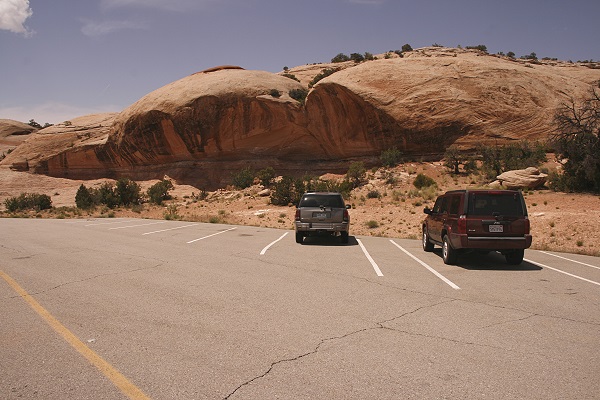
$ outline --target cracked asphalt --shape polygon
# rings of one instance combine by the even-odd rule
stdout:
[[[351,238],[348,246],[327,238],[309,238],[304,245],[295,244],[293,233],[281,238],[285,231],[265,228],[206,224],[189,225],[180,221],[118,220],[34,220],[0,219],[0,272],[14,281],[71,333],[151,399],[483,399],[597,399],[600,388],[600,258],[526,250],[527,263],[509,268],[500,254],[463,256],[457,266],[443,265],[439,249],[425,254],[418,241],[394,239],[396,244],[461,288],[456,290],[385,238],[367,237]],[[124,399],[129,395],[60,336],[6,279],[0,279],[0,399]],[[384,276],[378,276],[355,239],[360,240]]]

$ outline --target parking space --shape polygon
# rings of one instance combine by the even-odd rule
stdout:
[[[240,252],[255,253],[265,259],[275,257],[291,265],[296,261],[305,268],[322,269],[327,272],[354,273],[366,278],[380,278],[389,281],[398,281],[411,287],[411,282],[426,280],[433,286],[457,290],[469,286],[475,272],[483,272],[499,285],[529,278],[527,272],[538,272],[544,269],[548,272],[557,273],[588,284],[600,286],[600,266],[597,258],[579,255],[564,255],[545,251],[527,250],[526,259],[519,267],[507,266],[503,256],[495,253],[485,254],[474,253],[462,256],[457,266],[445,265],[441,258],[441,248],[429,253],[422,251],[420,241],[369,237],[351,237],[349,244],[341,244],[338,238],[322,237],[310,237],[301,245],[294,243],[292,232],[256,227],[220,225],[174,221],[127,219],[96,219],[91,220],[63,221],[67,225],[85,229],[105,230],[119,235],[137,236],[164,244],[202,246],[206,249],[221,252]],[[483,289],[478,282],[475,287]],[[505,278],[512,275],[514,280]]]

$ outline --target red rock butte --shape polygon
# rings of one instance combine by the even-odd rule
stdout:
[[[258,169],[271,166],[280,174],[324,173],[345,171],[351,160],[376,160],[382,150],[394,147],[413,157],[440,157],[448,146],[456,145],[464,149],[474,148],[478,144],[501,144],[519,140],[546,140],[553,131],[553,116],[560,105],[585,96],[600,80],[600,70],[585,65],[555,61],[525,61],[490,55],[478,51],[446,48],[423,48],[397,56],[358,63],[314,64],[285,70],[286,74],[295,76],[297,81],[279,73],[246,70],[236,66],[220,66],[196,73],[155,90],[119,113],[83,116],[33,133],[0,163],[3,167],[60,177],[83,179],[127,177],[134,179],[162,178],[166,174],[180,181],[200,186],[215,187],[227,182],[232,173],[248,166]],[[339,69],[309,88],[308,83],[326,68]],[[308,91],[307,98],[299,100],[294,94]]]

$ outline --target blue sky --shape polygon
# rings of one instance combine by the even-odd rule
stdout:
[[[436,43],[447,46],[486,44],[490,53],[513,51],[518,57],[534,52],[540,57],[555,57],[565,60],[600,59],[600,1],[596,0],[410,0],[57,0],[0,0],[0,118],[55,123],[96,112],[120,111],[151,91],[190,74],[214,66],[230,64],[252,69],[279,72],[286,66],[290,67],[317,62],[327,62],[338,53],[379,53],[399,49],[408,42],[414,49]]]

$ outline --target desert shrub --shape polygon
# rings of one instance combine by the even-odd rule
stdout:
[[[277,98],[281,97],[281,92],[279,90],[275,89],[271,89],[269,93],[272,97]]]
[[[466,49],[472,49],[479,50],[486,53],[488,52],[487,47],[485,45],[481,45],[480,43],[480,45],[472,46],[466,46]]]
[[[332,64],[333,63],[338,63],[343,62],[350,61],[350,57],[344,54],[345,53],[340,53],[331,59]]]
[[[290,79],[294,80],[298,82],[300,82],[300,80],[293,74],[288,73],[285,73],[281,75],[283,76]]]
[[[166,179],[163,179],[152,186],[147,190],[147,194],[150,202],[159,205],[161,205],[164,200],[170,199],[169,191],[173,189],[174,187],[171,181]]]
[[[321,80],[333,74],[339,70],[336,68],[329,68],[323,70],[313,78],[309,84],[309,87],[312,87]]]
[[[296,188],[296,183],[292,177],[288,176],[283,176],[281,180],[275,183],[271,196],[271,203],[275,205],[280,205],[284,206],[290,204],[298,204],[300,197],[304,192],[304,185],[300,188]]]
[[[382,151],[380,158],[382,165],[386,167],[394,167],[400,163],[402,159],[402,152],[395,147],[393,147]]]
[[[370,229],[374,229],[379,227],[379,223],[377,221],[373,220],[370,220],[366,222],[366,226]]]
[[[356,53],[351,53],[350,58],[350,59],[356,63],[359,63],[365,60],[365,58],[362,54]]]
[[[557,156],[565,160],[562,174],[555,173],[550,176],[551,186],[554,190],[573,191],[588,191],[596,193],[600,193],[600,91],[592,89],[588,97],[579,103],[563,104],[554,117],[557,128],[552,140]]]
[[[135,182],[126,178],[122,178],[117,181],[116,186],[115,193],[119,200],[119,204],[127,206],[138,204],[141,202],[141,187]]]
[[[422,173],[419,173],[415,179],[414,178],[413,185],[418,189],[422,189],[427,187],[436,186],[437,186],[437,184],[434,179]]]
[[[263,186],[266,187],[270,187],[272,184],[276,176],[276,174],[273,168],[271,167],[267,167],[257,172],[257,177],[260,181]]]
[[[364,182],[366,175],[366,169],[363,162],[355,162],[350,164],[348,171],[347,171],[345,179],[351,184],[352,188],[356,188],[360,186]]]
[[[291,89],[289,93],[290,97],[296,100],[302,104],[304,104],[307,96],[309,92],[308,89]]]
[[[477,150],[481,157],[482,163],[482,172],[485,177],[489,179],[495,179],[495,177],[506,171],[531,167],[536,167],[546,160],[546,154],[544,145],[539,142],[531,143],[527,141],[520,142],[502,146],[483,146],[485,145],[478,146]]]
[[[413,49],[410,44],[406,44],[404,45],[403,45],[401,49],[402,49],[402,52],[406,52],[413,51]]]
[[[253,185],[254,181],[255,173],[251,167],[246,167],[240,171],[232,174],[232,183],[236,188],[243,189],[247,188]]]
[[[82,209],[89,209],[95,206],[94,198],[93,198],[92,194],[88,188],[82,183],[76,194],[75,199],[76,207]]]
[[[120,199],[113,184],[109,182],[105,182],[97,189],[93,191],[94,201],[98,204],[103,204],[110,208],[116,208],[120,203]]]
[[[381,195],[379,191],[377,190],[372,190],[367,193],[367,198],[381,198]]]
[[[22,193],[17,197],[7,198],[4,202],[7,211],[12,212],[20,211],[31,210],[39,211],[52,208],[52,202],[51,198],[47,195],[43,194],[31,193]]]

